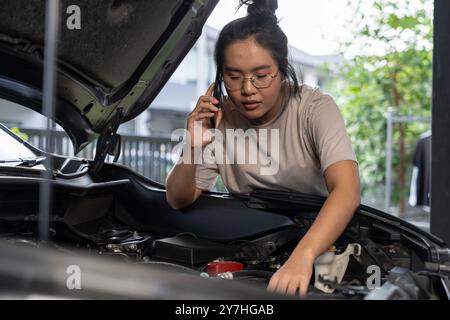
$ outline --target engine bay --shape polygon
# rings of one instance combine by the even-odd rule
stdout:
[[[92,256],[110,256],[129,263],[145,265],[171,271],[175,273],[207,278],[213,281],[222,280],[243,282],[265,289],[271,277],[286,261],[294,248],[306,231],[304,227],[292,227],[250,239],[240,239],[225,243],[203,239],[192,233],[186,232],[167,237],[134,230],[124,227],[111,228],[112,221],[103,221],[102,225],[110,227],[91,235],[69,225],[63,220],[59,219],[52,224],[51,231],[54,238],[48,245],[63,252],[82,249]],[[364,299],[370,296],[375,288],[379,288],[391,278],[393,270],[414,279],[415,287],[411,287],[411,283],[404,287],[398,287],[396,294],[404,298],[435,298],[441,295],[443,289],[437,277],[425,277],[425,267],[416,251],[401,241],[395,244],[385,244],[381,241],[374,241],[366,236],[374,231],[369,228],[360,226],[357,234],[353,233],[352,227],[345,233],[327,253],[339,260],[351,246],[358,246],[359,252],[348,256],[340,279],[333,277],[330,271],[320,275],[329,277],[319,278],[313,273],[308,292],[308,299]],[[11,244],[39,247],[41,243],[37,240],[32,222],[26,232],[21,224],[16,231],[20,230],[20,236],[11,229],[9,235],[1,235]],[[329,269],[337,266],[332,263],[328,265]],[[372,281],[374,276],[379,276],[379,280]],[[317,272],[317,258],[314,271]]]
[[[232,281],[245,283],[265,290],[271,277],[287,260],[297,244],[313,223],[321,205],[307,198],[295,201],[291,195],[288,203],[271,193],[269,198],[259,197],[247,199],[233,198],[214,195],[202,197],[191,207],[183,211],[173,210],[166,204],[164,190],[125,170],[113,168],[99,180],[83,178],[86,186],[80,186],[80,181],[55,185],[50,228],[51,239],[45,246],[62,252],[75,254],[80,250],[100,259],[105,255],[122,261],[171,271],[176,273],[218,281]],[[390,219],[375,210],[362,207],[357,212],[343,234],[328,251],[316,259],[307,298],[312,299],[396,299],[435,299],[445,297],[448,284],[435,272],[438,261],[449,258],[448,249],[437,249],[444,243],[433,244],[419,230]],[[39,247],[44,244],[38,238],[38,184],[20,178],[15,185],[8,182],[8,189],[1,193],[0,208],[2,215],[0,226],[0,238],[14,245]],[[116,180],[106,178],[109,172]]]

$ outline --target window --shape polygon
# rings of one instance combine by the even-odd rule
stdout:
[[[47,119],[42,115],[33,110],[12,102],[0,98],[0,122],[10,129],[13,128],[15,132],[25,140],[40,150],[46,151],[46,134],[45,130],[47,125]],[[73,156],[73,150],[72,143],[68,136],[61,127],[52,121],[51,124],[55,129],[54,135],[55,141],[55,150],[52,151],[57,154]]]

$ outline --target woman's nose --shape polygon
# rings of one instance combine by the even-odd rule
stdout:
[[[251,80],[247,78],[243,80],[242,88],[241,91],[243,95],[252,95],[256,93],[257,91],[256,87],[253,84]]]

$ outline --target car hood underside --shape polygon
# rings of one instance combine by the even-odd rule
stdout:
[[[115,0],[95,1],[81,0],[76,2],[77,8],[73,8],[73,1],[60,1],[60,22],[58,47],[57,98],[54,120],[64,128],[69,135],[77,152],[105,131],[114,122],[119,124],[134,118],[148,107],[199,37],[203,26],[218,0]],[[42,89],[45,24],[45,1],[41,0],[0,0],[0,91],[0,97],[22,104],[42,113]],[[69,29],[70,22],[78,13],[80,29]]]

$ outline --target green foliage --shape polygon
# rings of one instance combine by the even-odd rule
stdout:
[[[27,134],[20,131],[19,128],[15,127],[13,127],[9,129],[23,140],[26,141],[28,141],[28,136]]]
[[[218,192],[224,193],[228,193],[228,191],[222,180],[221,176],[219,175],[218,175],[215,186],[214,185],[213,191]]]
[[[345,55],[350,48],[360,47],[362,51],[341,66],[338,77],[331,83],[330,90],[337,100],[346,121],[349,134],[359,161],[363,195],[366,192],[383,184],[385,177],[387,111],[389,107],[394,107],[394,114],[424,117],[431,117],[432,51],[432,15],[430,11],[434,5],[432,0],[401,1],[381,0],[361,0],[356,10],[353,21],[348,22],[348,28],[355,30],[354,38],[343,45]],[[412,123],[405,125],[405,135],[404,140],[406,148],[403,160],[409,165],[418,135],[430,128],[429,124]],[[397,124],[394,128],[393,143],[393,164],[394,174],[393,181],[397,181],[396,176],[400,162],[399,145],[401,141]],[[395,204],[407,194],[406,186],[395,185],[393,187],[393,200]]]

